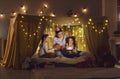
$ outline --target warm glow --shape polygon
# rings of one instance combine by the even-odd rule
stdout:
[[[43,11],[40,11],[40,14],[43,14]]]
[[[12,16],[16,16],[17,14],[18,13],[14,12],[13,11]]]
[[[47,4],[43,4],[44,8],[48,8],[48,5]]]
[[[86,14],[88,11],[88,9],[87,8],[83,8],[82,11],[82,13]]]
[[[26,10],[23,10],[23,13],[26,13]]]
[[[26,8],[24,5],[20,8],[23,10],[27,9]]]
[[[0,18],[3,18],[5,16],[2,14],[0,14]]]
[[[105,22],[108,22],[108,20],[105,20]]]
[[[78,15],[76,14],[74,14],[73,17],[78,17]]]
[[[55,17],[55,14],[53,13],[51,13],[50,16]]]
[[[91,17],[89,20],[90,21],[92,21]]]

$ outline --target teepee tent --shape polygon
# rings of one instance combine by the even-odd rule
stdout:
[[[7,42],[5,52],[3,60],[3,64],[4,63],[6,67],[11,68],[20,68],[21,66],[21,64],[24,60],[26,56],[30,56],[34,54],[32,53],[34,53],[36,49],[42,34],[43,34],[45,28],[47,24],[47,21],[43,20],[40,25],[40,20],[41,22],[40,18],[42,18],[37,16],[25,15],[25,16],[20,14],[15,18],[11,19],[10,26],[9,28]]]
[[[104,38],[100,41],[99,38],[103,37],[103,36],[107,35],[107,26],[104,26],[105,28],[103,33],[99,35],[99,32],[98,34],[94,34],[97,33],[93,30],[91,30],[92,25],[88,25],[89,27],[84,26],[80,21],[79,18],[68,17],[64,18],[66,17],[60,18],[62,17],[55,18],[48,16],[40,16],[26,15],[18,14],[17,16],[11,19],[10,25],[9,27],[7,40],[5,52],[3,60],[4,67],[17,69],[21,68],[22,64],[24,61],[26,57],[30,57],[35,53],[39,43],[42,35],[45,31],[48,32],[48,33],[52,40],[54,33],[55,27],[59,26],[62,27],[63,31],[66,31],[71,32],[72,30],[72,35],[74,35],[77,39],[78,45],[81,51],[82,50],[86,50],[88,46],[89,51],[96,55],[96,53],[99,47],[99,44],[104,41]],[[50,43],[49,46],[52,46]],[[105,38],[105,39],[109,39],[107,38]],[[106,18],[103,20],[104,21]],[[106,45],[108,44],[107,42]],[[100,26],[99,28],[101,28]],[[46,29],[47,27],[47,31]],[[94,39],[96,40],[93,40]]]

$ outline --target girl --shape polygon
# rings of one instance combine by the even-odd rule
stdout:
[[[87,52],[77,51],[77,46],[75,41],[75,37],[71,36],[67,38],[66,41],[66,46],[64,52],[63,50],[63,55],[66,57],[71,58],[83,56],[88,56],[89,54]]]
[[[52,48],[53,49],[48,49],[48,44],[47,46],[48,38],[48,34],[44,34],[42,37],[42,41],[40,47],[39,57],[51,57],[51,55],[54,56],[54,49]]]
[[[80,55],[78,51],[77,53],[77,47],[75,42],[75,38],[71,36],[66,38],[66,44],[64,52],[63,50],[63,55],[66,57],[70,58],[79,57]]]

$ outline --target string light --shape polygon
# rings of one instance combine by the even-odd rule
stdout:
[[[55,14],[53,13],[51,13],[50,16],[55,17]]]
[[[15,16],[18,14],[15,12],[14,12],[10,15]]]
[[[74,14],[73,17],[78,17],[78,15],[76,14]]]
[[[45,4],[43,4],[44,8],[48,8],[48,6],[45,2]]]
[[[92,21],[91,17],[89,20],[88,18],[88,24],[95,32],[100,34],[103,33],[106,28],[107,25],[108,27],[108,21],[107,18],[104,22],[103,20],[104,24],[103,22],[104,25],[100,27],[102,28],[97,28]]]
[[[0,18],[3,18],[4,16],[4,14],[0,14]]]
[[[82,13],[85,14],[89,11],[88,10],[87,8],[82,8]]]
[[[23,10],[27,9],[26,8],[25,5],[21,6],[22,11]]]

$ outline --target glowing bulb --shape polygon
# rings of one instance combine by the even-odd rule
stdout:
[[[26,13],[26,10],[23,10],[23,13]]]
[[[46,17],[43,16],[42,18],[44,19]]]
[[[90,21],[92,21],[91,17],[89,20]]]
[[[41,19],[40,19],[41,21],[43,20]]]
[[[103,32],[103,30],[100,31]]]
[[[3,18],[5,16],[2,14],[0,14],[0,17]]]
[[[48,21],[48,19],[44,19],[47,21]]]
[[[83,8],[82,11],[82,13],[86,14],[88,11],[88,9],[87,8]]]
[[[22,20],[19,22],[22,23]]]
[[[18,14],[15,12],[13,12],[12,15],[15,16]]]
[[[43,4],[44,8],[48,8],[48,5],[47,4]]]
[[[24,16],[21,17],[24,18]]]
[[[40,26],[38,26],[38,29],[40,29]]]
[[[22,30],[25,31],[25,29]]]
[[[102,28],[105,29],[105,27]]]
[[[25,36],[26,35],[29,33],[25,32]]]
[[[41,22],[38,23],[41,24]]]
[[[43,14],[43,11],[40,11],[40,14]]]
[[[37,33],[32,34],[35,36],[36,34]]]
[[[95,29],[94,25],[92,28]]]
[[[87,23],[90,24],[90,22]]]
[[[20,26],[23,27],[23,25]]]
[[[108,20],[105,20],[105,22],[108,22]]]
[[[109,23],[105,23],[106,27],[108,24]]]
[[[30,38],[32,35],[29,35]]]
[[[51,18],[49,21],[52,22]]]
[[[97,32],[97,29],[95,29],[95,32]]]
[[[74,14],[73,17],[78,17],[78,15],[76,14]]]
[[[25,6],[24,5],[20,7],[22,8],[20,9],[25,10]]]
[[[53,13],[51,13],[50,16],[55,17],[55,14]]]
[[[74,22],[75,21],[71,22],[74,23]]]

